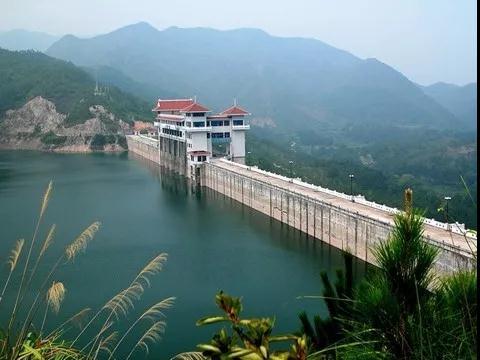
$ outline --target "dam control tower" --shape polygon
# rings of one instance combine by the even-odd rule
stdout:
[[[188,175],[194,177],[198,173],[196,169],[203,163],[209,161],[211,157],[225,157],[235,162],[245,164],[245,134],[250,128],[246,118],[250,113],[237,105],[235,99],[233,105],[218,114],[212,114],[208,108],[193,99],[188,99],[159,99],[153,111],[157,114],[154,125],[158,130],[158,139],[160,144],[168,142],[168,148],[173,147],[175,156],[184,157]]]

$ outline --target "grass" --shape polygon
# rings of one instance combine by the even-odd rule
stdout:
[[[0,311],[8,315],[8,320],[0,329],[0,360],[27,359],[95,359],[102,358],[113,359],[118,353],[125,339],[141,326],[148,326],[131,349],[126,359],[133,357],[137,358],[141,350],[148,353],[149,347],[159,341],[166,328],[165,311],[173,306],[175,298],[171,297],[162,300],[149,307],[121,334],[114,330],[115,325],[124,320],[142,296],[146,289],[150,287],[150,279],[161,271],[167,259],[167,254],[163,253],[156,256],[138,273],[129,286],[114,296],[92,315],[91,309],[82,309],[51,332],[45,330],[52,314],[59,314],[67,292],[67,285],[58,280],[58,274],[62,267],[71,264],[77,257],[82,255],[101,227],[101,222],[94,222],[80,233],[73,241],[69,243],[53,265],[46,272],[46,276],[40,278],[38,270],[43,266],[42,260],[54,241],[56,228],[55,224],[51,225],[42,243],[38,245],[40,229],[53,191],[53,184],[50,182],[43,196],[33,235],[29,242],[21,238],[15,242],[8,259],[8,274],[5,281],[0,288]],[[80,329],[74,339],[67,339],[66,335],[75,323]],[[4,300],[6,295],[14,301],[8,305]],[[87,329],[97,334],[90,338],[87,335]],[[11,280],[16,276],[20,277],[18,283]]]

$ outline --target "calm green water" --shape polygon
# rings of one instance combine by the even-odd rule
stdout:
[[[74,264],[62,267],[55,279],[64,282],[67,289],[66,299],[58,316],[50,315],[47,326],[51,327],[85,307],[97,309],[112,296],[130,283],[140,269],[159,252],[168,252],[169,259],[164,270],[152,280],[152,284],[129,317],[122,322],[123,326],[132,322],[142,309],[165,297],[173,296],[177,298],[175,307],[167,312],[168,326],[162,342],[151,347],[150,359],[169,359],[172,354],[195,349],[197,343],[208,340],[216,327],[197,328],[194,323],[198,318],[215,313],[214,296],[219,289],[244,298],[244,312],[246,316],[276,316],[276,333],[298,330],[297,313],[305,308],[309,313],[326,314],[326,308],[320,300],[296,299],[301,295],[320,294],[319,272],[326,269],[332,275],[343,263],[340,252],[319,241],[314,240],[262,215],[211,191],[193,191],[183,178],[160,170],[146,162],[127,154],[108,154],[68,155],[31,152],[0,152],[0,261],[4,263],[16,238],[31,238],[42,194],[50,179],[54,179],[54,191],[41,234],[45,234],[49,224],[57,223],[57,237],[43,263],[42,272],[53,263],[66,244],[96,219],[102,222],[102,227],[85,253],[76,259]],[[141,326],[129,336],[130,343],[136,341],[145,327]],[[358,261],[355,265],[357,277],[363,276],[365,263]],[[5,304],[0,309],[0,320],[5,320]],[[4,265],[0,279],[2,285],[7,269]],[[126,355],[123,347],[117,355],[120,359]],[[137,352],[135,358],[144,358],[143,354]],[[8,295],[5,303],[12,300]]]

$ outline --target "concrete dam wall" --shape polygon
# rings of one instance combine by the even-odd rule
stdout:
[[[355,202],[332,193],[314,189],[311,185],[222,159],[214,159],[202,165],[200,175],[194,182],[218,192],[289,226],[340,249],[349,251],[357,257],[375,265],[375,260],[371,252],[372,246],[388,238],[394,224],[392,214],[382,209]],[[436,267],[439,272],[447,273],[459,268],[476,266],[471,248],[476,249],[476,240],[473,248],[473,240],[463,235],[425,223],[425,240],[441,249]],[[128,137],[129,150],[158,164],[185,174],[185,163],[180,152],[175,152],[175,145],[164,143],[159,149],[158,140],[134,137]]]

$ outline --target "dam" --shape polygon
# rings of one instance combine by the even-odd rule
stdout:
[[[203,153],[188,153],[187,147],[179,141],[170,137],[152,137],[139,135],[127,135],[128,147],[130,151],[159,165],[176,171],[190,178],[194,186],[204,186],[243,204],[303,233],[307,236],[323,241],[339,249],[349,251],[359,258],[375,265],[375,260],[371,252],[372,246],[383,240],[387,239],[394,225],[394,216],[399,210],[371,202],[360,196],[351,196],[317,186],[269,172],[221,157],[202,158]],[[425,230],[424,234],[426,241],[440,249],[440,255],[436,265],[437,272],[448,273],[460,268],[468,268],[476,266],[476,234],[466,230],[459,224],[446,224],[430,219],[425,219]]]

